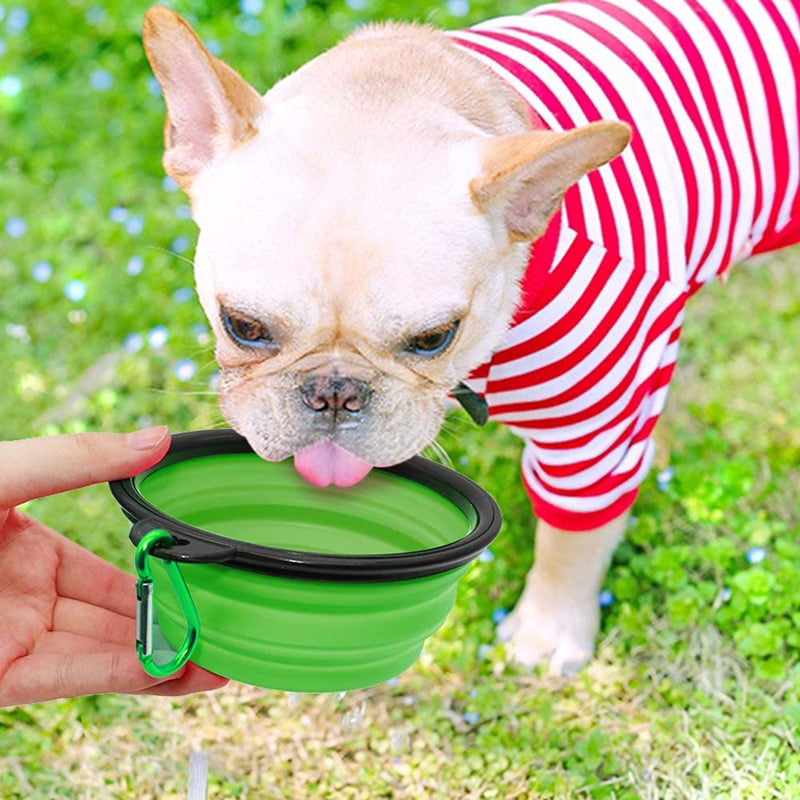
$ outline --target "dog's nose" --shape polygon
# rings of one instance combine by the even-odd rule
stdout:
[[[304,403],[314,411],[321,412],[331,411],[335,413],[342,410],[355,413],[361,411],[367,403],[371,392],[369,386],[363,381],[347,377],[315,376],[306,381],[301,388],[300,392]]]

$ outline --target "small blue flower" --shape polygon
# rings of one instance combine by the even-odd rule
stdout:
[[[112,207],[109,211],[108,217],[114,222],[121,223],[125,221],[128,217],[128,210],[123,206],[116,205]]]
[[[129,353],[134,353],[140,351],[144,345],[144,337],[139,333],[132,333],[127,336],[123,342],[123,349]]]
[[[147,80],[147,88],[150,94],[155,97],[160,97],[162,94],[162,90],[160,85],[157,79],[153,76],[149,76]]]
[[[605,589],[600,591],[598,596],[598,600],[600,607],[604,608],[608,607],[613,604],[614,600],[615,600],[614,595],[610,590]]]
[[[64,293],[67,298],[74,302],[80,302],[85,296],[87,292],[87,287],[84,281],[77,279],[69,280],[64,288]]]
[[[5,327],[5,331],[7,335],[23,344],[29,344],[31,340],[30,335],[26,326],[22,324],[8,323]]]
[[[6,28],[8,33],[12,35],[16,35],[23,32],[28,25],[30,17],[29,11],[22,7],[15,7],[10,10],[6,22]]]
[[[130,258],[126,266],[126,271],[128,275],[135,276],[141,273],[144,267],[144,261],[141,256],[135,255]]]
[[[114,77],[109,71],[101,68],[99,68],[92,71],[90,75],[90,86],[96,91],[104,92],[110,89],[114,83]]]
[[[12,238],[21,238],[27,231],[27,223],[22,217],[13,217],[6,220],[4,227],[5,233]]]
[[[749,549],[746,554],[746,559],[750,565],[755,565],[761,563],[766,558],[767,552],[763,547],[755,546]]]
[[[22,81],[17,76],[9,75],[0,79],[0,93],[6,96],[11,97],[18,95],[22,90]]]
[[[214,370],[209,377],[208,384],[209,388],[213,391],[218,391],[220,384],[220,375],[219,371]]]
[[[148,342],[151,348],[156,349],[163,346],[168,341],[169,335],[168,329],[163,325],[159,325],[152,328],[147,335]]]
[[[492,552],[489,548],[487,548],[480,553],[477,560],[483,563],[489,563],[494,560],[494,556]]]
[[[162,181],[161,185],[164,190],[169,192],[173,192],[177,191],[181,187],[169,176],[165,176]]]
[[[387,686],[394,687],[398,685],[399,683],[399,678],[395,677],[389,679],[385,682]]]
[[[196,374],[197,367],[194,361],[190,359],[182,359],[175,364],[174,369],[174,373],[179,380],[185,382],[191,380]]]
[[[184,303],[190,301],[194,296],[194,292],[192,288],[188,287],[181,287],[173,292],[172,298],[177,303]]]
[[[470,692],[470,696],[471,698],[475,698],[478,696],[478,692],[476,689],[472,689]]]
[[[369,0],[346,0],[346,3],[349,8],[355,11],[362,11],[368,6]]]
[[[656,478],[657,486],[660,491],[665,491],[669,485],[674,476],[674,470],[672,466],[668,466],[663,470],[658,473]]]
[[[187,204],[182,204],[176,207],[175,212],[176,216],[181,219],[187,220],[191,219],[192,214],[191,207]]]
[[[188,249],[190,245],[190,241],[188,237],[182,235],[177,237],[176,237],[170,245],[170,249],[174,252],[179,254],[183,253]]]
[[[724,602],[729,602],[731,595],[731,589],[725,585],[721,590],[719,594],[720,599]]]
[[[140,216],[136,215],[130,217],[125,221],[124,226],[127,233],[134,236],[140,234],[144,227],[144,219]]]
[[[476,725],[480,718],[480,714],[477,712],[465,712],[461,715],[464,721],[471,725]]]
[[[212,39],[206,39],[204,43],[208,51],[214,56],[219,57],[222,52],[222,46],[218,40]]]
[[[496,608],[492,614],[492,618],[495,625],[499,625],[508,615],[508,611],[504,608]]]
[[[486,659],[490,657],[491,652],[493,648],[492,645],[486,644],[481,644],[478,649],[478,659]]]
[[[210,342],[210,332],[208,327],[203,323],[196,323],[191,326],[191,331],[199,344],[205,345]]]
[[[31,273],[34,280],[40,283],[46,283],[51,278],[53,271],[52,265],[47,261],[38,261],[32,268]]]
[[[92,6],[85,12],[85,19],[88,24],[94,26],[99,26],[106,20],[106,12],[104,8],[100,6]]]
[[[242,12],[247,15],[254,16],[261,14],[264,8],[264,4],[263,0],[239,0],[239,6]]]
[[[447,0],[446,5],[448,12],[455,17],[464,17],[469,13],[470,9],[469,0]]]
[[[250,16],[241,16],[236,18],[236,26],[244,33],[249,36],[258,36],[262,34],[264,29],[263,23],[260,19]]]
[[[469,461],[468,457],[466,456],[461,456],[459,459],[459,464],[463,466],[464,466],[468,465]]]

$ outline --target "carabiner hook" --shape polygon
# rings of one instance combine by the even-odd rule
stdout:
[[[154,529],[146,534],[140,541],[135,552],[135,566],[138,578],[137,584],[136,647],[140,662],[147,673],[154,677],[166,677],[176,672],[189,660],[200,635],[200,623],[199,616],[184,578],[177,563],[173,561],[162,560],[187,625],[187,630],[183,641],[173,658],[163,664],[155,663],[152,653],[153,629],[153,577],[148,559],[152,548],[161,543],[172,544],[174,540],[170,533],[162,529]]]

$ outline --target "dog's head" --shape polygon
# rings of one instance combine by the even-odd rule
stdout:
[[[430,29],[404,27],[358,35],[281,81],[263,98],[232,69],[209,54],[187,24],[171,10],[156,6],[146,15],[145,48],[167,102],[165,169],[188,193],[200,232],[195,261],[197,291],[216,335],[223,415],[263,458],[276,461],[295,454],[297,467],[311,482],[347,485],[363,477],[371,465],[391,465],[412,456],[433,440],[442,424],[447,393],[499,345],[513,315],[530,243],[542,233],[570,184],[618,154],[630,139],[628,126],[606,121],[564,133],[516,132],[511,122],[481,119],[480,101],[465,93],[464,76],[450,74],[450,63],[435,56],[456,47]],[[496,88],[473,59],[465,55],[464,68]]]

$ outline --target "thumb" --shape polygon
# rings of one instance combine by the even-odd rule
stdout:
[[[130,434],[104,433],[73,434],[0,442],[0,508],[11,508],[25,501],[97,483],[130,477],[157,463],[167,451],[171,437],[167,427],[162,426],[137,431]]]

